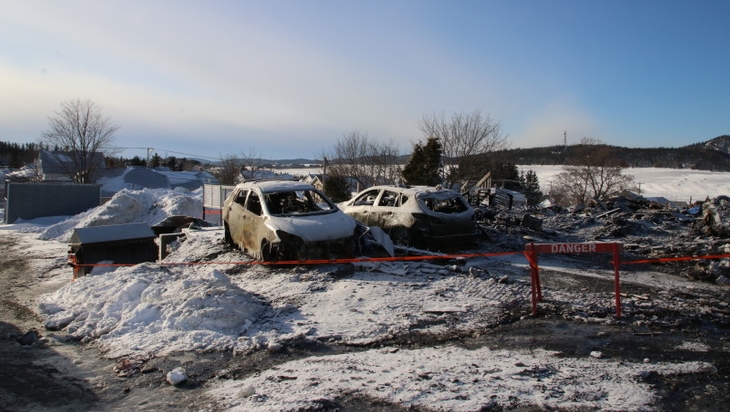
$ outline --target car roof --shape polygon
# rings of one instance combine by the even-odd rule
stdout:
[[[378,186],[374,186],[362,191],[377,189],[378,190],[389,190],[394,192],[403,193],[411,196],[415,196],[422,193],[425,194],[440,194],[445,193],[451,195],[459,195],[459,193],[450,189],[428,186],[397,186],[382,185]]]
[[[264,193],[284,191],[307,190],[316,189],[310,184],[298,181],[286,180],[268,180],[264,181],[253,181],[241,183],[236,186],[237,189],[249,189],[257,187]]]

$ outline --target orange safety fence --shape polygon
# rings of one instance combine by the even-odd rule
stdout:
[[[375,258],[371,257],[327,259],[296,260],[276,261],[207,261],[185,262],[157,262],[162,266],[208,265],[313,265],[332,264],[374,262],[413,261],[448,259],[466,259],[478,257],[488,257],[523,254],[523,252],[497,252],[495,253],[479,253],[459,254],[437,255],[419,255],[392,257],[379,257]],[[69,262],[70,265],[76,267],[114,267],[133,266],[137,264],[129,263],[96,263],[82,264]]]
[[[730,258],[730,254],[721,254],[719,255],[708,255],[698,256],[676,257],[669,257],[650,259],[645,259],[630,261],[622,261],[621,264],[633,264],[656,263],[662,263],[679,261],[700,260],[719,259],[726,258]]]

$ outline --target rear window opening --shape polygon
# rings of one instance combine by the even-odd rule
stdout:
[[[442,198],[426,197],[421,199],[426,208],[434,212],[449,214],[454,214],[463,212],[469,210],[461,198],[456,197],[448,198]]]

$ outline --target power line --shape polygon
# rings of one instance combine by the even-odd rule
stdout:
[[[201,158],[211,160],[221,160],[221,158],[215,157],[204,156],[196,154],[184,153],[171,150],[157,148],[145,147],[116,147],[116,149],[129,150],[148,150],[152,149],[153,150],[167,153],[171,153],[179,155],[190,156],[196,158]]]

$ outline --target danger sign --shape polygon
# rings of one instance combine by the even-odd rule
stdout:
[[[532,244],[526,245],[526,251],[530,251],[529,248],[532,247],[532,251],[538,253],[601,253],[614,252],[617,245],[616,243],[551,243],[549,244]]]
[[[531,290],[533,311],[533,315],[537,314],[537,302],[542,300],[542,294],[540,280],[538,261],[538,253],[613,253],[614,278],[616,309],[616,316],[621,318],[620,285],[619,271],[620,263],[620,254],[623,248],[623,244],[619,243],[605,243],[548,243],[536,244],[532,243],[525,245],[525,255],[530,262],[531,276]]]

